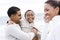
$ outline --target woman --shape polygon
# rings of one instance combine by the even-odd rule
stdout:
[[[45,18],[46,20],[49,19],[48,21],[50,21],[49,24],[48,30],[47,31],[47,35],[45,34],[46,35],[44,40],[60,40],[60,30],[59,32],[60,28],[59,30],[60,26],[60,21],[59,23],[60,19],[59,20],[60,16],[60,4],[58,2],[54,1],[46,1],[45,3],[44,10],[45,14]]]
[[[34,25],[34,16],[35,18],[34,13],[32,10],[27,10],[25,13],[25,19],[22,23],[22,30],[29,33],[31,30],[32,29],[33,29],[37,30]],[[36,37],[32,39],[34,40],[38,40],[38,36],[35,36]]]

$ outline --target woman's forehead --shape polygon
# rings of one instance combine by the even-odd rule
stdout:
[[[52,6],[51,5],[46,3],[44,7],[45,8],[51,8]]]

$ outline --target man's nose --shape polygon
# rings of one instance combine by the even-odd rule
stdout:
[[[49,15],[47,14],[49,13],[45,13],[45,16]]]
[[[22,19],[22,17],[19,18]]]

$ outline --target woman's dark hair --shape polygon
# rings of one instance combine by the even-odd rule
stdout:
[[[26,19],[26,16],[27,12],[32,11],[34,13],[32,10],[28,10],[24,13],[26,14],[24,15]]]
[[[59,8],[59,14],[57,15],[60,15],[60,2],[58,2]]]
[[[59,7],[59,11],[58,15],[60,15],[60,2],[58,2],[53,0],[49,0],[44,3],[47,3],[54,7],[54,8]]]
[[[7,12],[7,13],[10,18],[12,14],[13,15],[17,13],[17,11],[21,11],[20,10],[18,7],[12,6],[14,7],[10,7]]]

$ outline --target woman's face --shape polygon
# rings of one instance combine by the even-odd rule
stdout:
[[[34,13],[31,11],[29,11],[27,12],[25,17],[28,22],[31,23],[34,21]]]
[[[50,22],[48,21],[52,20],[52,18],[58,14],[57,9],[57,7],[55,8],[49,4],[46,3],[44,7],[44,11],[45,15],[44,18],[45,22]]]

